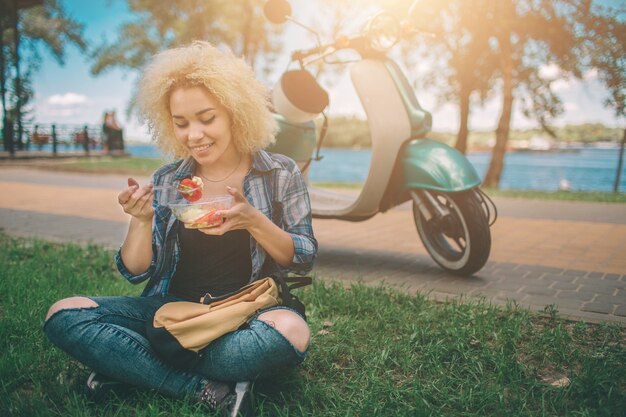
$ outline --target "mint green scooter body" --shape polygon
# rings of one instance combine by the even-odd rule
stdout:
[[[406,190],[420,188],[446,192],[459,192],[471,189],[480,185],[481,179],[473,166],[461,152],[443,143],[428,139],[413,139],[404,146],[399,161],[402,165],[403,179],[403,186]]]
[[[432,119],[431,114],[421,107],[408,81],[398,66],[392,60],[386,60],[385,65],[394,81],[410,120],[411,130],[411,138],[402,148],[397,161],[401,166],[396,168],[396,172],[402,172],[402,185],[405,190],[422,188],[446,192],[461,192],[479,186],[481,180],[475,169],[466,157],[454,148],[440,142],[424,138],[431,129]]]
[[[446,144],[426,138],[432,124],[432,115],[421,107],[408,81],[398,66],[392,60],[384,60],[384,64],[394,81],[410,120],[410,136],[401,148],[395,163],[394,172],[387,187],[381,207],[392,207],[408,197],[406,191],[419,188],[447,192],[459,192],[471,189],[480,185],[481,179],[473,166],[463,154]],[[279,114],[273,114],[279,125],[279,132],[276,137],[276,142],[266,149],[269,151],[284,154],[300,163],[309,161],[313,154],[316,144],[316,131],[314,122],[300,123],[292,123]]]
[[[280,131],[277,133],[275,143],[266,148],[267,151],[286,155],[297,162],[307,162],[312,156],[316,146],[316,127],[314,122],[298,123],[291,122],[281,115],[276,113],[272,113],[278,125]]]

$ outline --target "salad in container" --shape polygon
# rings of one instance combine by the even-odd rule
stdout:
[[[177,185],[153,186],[155,198],[158,204],[169,207],[176,218],[185,224],[186,228],[196,229],[219,226],[224,222],[221,216],[217,216],[216,212],[229,209],[233,206],[234,199],[232,195],[203,195],[203,186],[202,181],[198,176],[191,179],[184,179]]]

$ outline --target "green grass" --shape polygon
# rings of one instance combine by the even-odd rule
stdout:
[[[66,158],[55,160],[51,159],[41,160],[35,160],[13,163],[14,165],[18,165],[60,171],[90,173],[109,173],[122,174],[143,175],[147,176],[152,174],[156,169],[163,165],[165,161],[154,158],[124,157],[113,157],[105,156],[103,157],[77,158]]]
[[[528,190],[508,190],[486,189],[484,190],[489,196],[496,197],[549,200],[572,201],[603,202],[604,203],[626,203],[626,193],[598,192],[570,191],[558,191],[552,192]]]
[[[617,416],[626,408],[625,330],[615,325],[563,321],[554,309],[548,309],[548,315],[535,315],[514,305],[498,308],[479,301],[438,303],[386,287],[373,288],[358,283],[348,287],[318,279],[313,286],[298,291],[305,302],[313,335],[309,355],[299,369],[272,382],[257,383],[255,387],[258,416]],[[91,402],[79,389],[89,372],[50,344],[40,330],[48,307],[57,299],[77,294],[104,295],[138,295],[141,289],[125,282],[113,267],[112,252],[97,246],[62,245],[27,239],[16,239],[0,235],[0,416],[169,416],[185,417],[210,415],[189,402],[165,398],[151,392],[142,392],[98,402]],[[564,388],[551,387],[550,382],[566,376],[572,382]]]

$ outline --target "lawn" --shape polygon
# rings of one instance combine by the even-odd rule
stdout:
[[[277,380],[260,382],[255,385],[258,416],[621,416],[626,408],[626,330],[614,325],[564,321],[550,306],[542,316],[512,305],[497,307],[481,301],[455,301],[440,303],[385,287],[371,287],[356,283],[348,288],[332,282],[332,276],[325,276],[312,286],[298,291],[306,305],[313,336],[309,356],[299,369]],[[95,402],[83,394],[81,387],[89,371],[52,346],[42,335],[41,326],[48,307],[57,299],[77,294],[104,295],[137,295],[141,289],[126,283],[115,270],[111,252],[100,247],[48,243],[36,240],[12,238],[0,233],[0,382],[0,416],[203,416],[211,414],[186,401],[169,399],[150,392],[139,392]]]

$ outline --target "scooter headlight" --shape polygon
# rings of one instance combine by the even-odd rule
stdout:
[[[401,32],[401,26],[399,21],[392,15],[385,12],[381,12],[372,18],[367,25],[365,32],[370,41],[371,47],[376,50],[383,52],[388,50],[392,47],[399,41]]]

